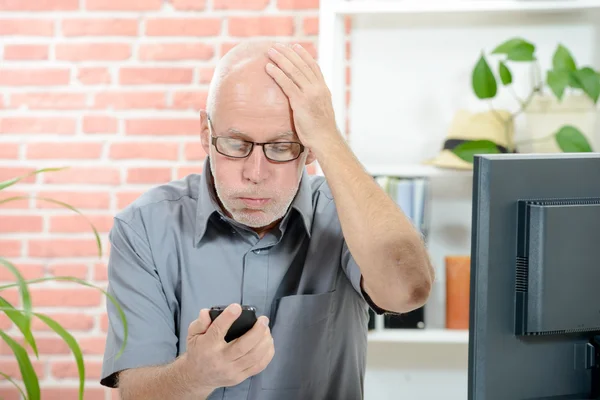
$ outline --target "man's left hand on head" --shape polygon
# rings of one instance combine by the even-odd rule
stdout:
[[[277,83],[289,99],[296,131],[299,138],[307,147],[312,148],[319,145],[320,141],[340,138],[336,124],[331,95],[317,62],[301,45],[297,44],[290,46],[278,43],[267,52],[272,62],[267,64],[266,71]]]

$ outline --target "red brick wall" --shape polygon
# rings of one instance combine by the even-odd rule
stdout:
[[[70,170],[41,175],[0,194],[0,198],[21,194],[45,196],[68,202],[86,214],[100,231],[107,251],[107,235],[114,214],[151,186],[200,171],[204,154],[199,145],[197,111],[204,106],[207,88],[216,60],[241,39],[254,36],[277,36],[284,41],[297,41],[308,46],[315,56],[318,25],[318,0],[0,0],[0,181],[43,167],[69,166]],[[84,219],[69,211],[41,201],[26,200],[0,206],[0,254],[16,263],[27,278],[58,275],[72,275],[105,287],[107,252],[98,260],[94,240]],[[115,394],[98,386],[107,321],[104,313],[105,299],[96,290],[70,284],[53,282],[31,286],[35,309],[53,316],[77,337],[85,354],[88,379],[85,400],[109,399]],[[58,337],[37,321],[34,327],[41,355],[39,361],[32,357],[43,388],[43,399],[76,399],[77,371],[69,350]],[[18,368],[8,347],[2,343],[0,347],[0,371],[19,376]],[[0,393],[6,399],[18,398],[7,382],[1,382]],[[0,328],[17,333],[6,318],[0,318]],[[0,271],[0,282],[13,279],[7,271]],[[1,295],[14,302],[17,293],[5,291]]]

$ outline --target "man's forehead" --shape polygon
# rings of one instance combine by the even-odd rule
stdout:
[[[256,141],[277,139],[298,140],[296,133],[292,130],[283,128],[279,129],[275,128],[270,128],[246,129],[234,125],[227,127],[222,127],[225,129],[218,129],[215,133],[216,135],[227,136],[233,136],[242,138],[248,140]]]

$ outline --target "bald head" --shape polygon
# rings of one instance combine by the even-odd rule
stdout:
[[[206,110],[211,116],[217,112],[221,103],[238,100],[242,97],[250,96],[257,102],[262,102],[266,107],[275,104],[287,106],[287,98],[283,92],[270,76],[265,71],[266,64],[270,61],[267,52],[277,42],[268,40],[262,41],[248,41],[240,43],[231,49],[221,58],[216,66],[209,88],[207,100]]]

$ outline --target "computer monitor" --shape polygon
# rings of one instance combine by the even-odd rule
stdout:
[[[600,398],[600,153],[560,153],[556,154],[509,154],[477,155],[474,160],[473,192],[468,383],[468,400],[581,399]]]

